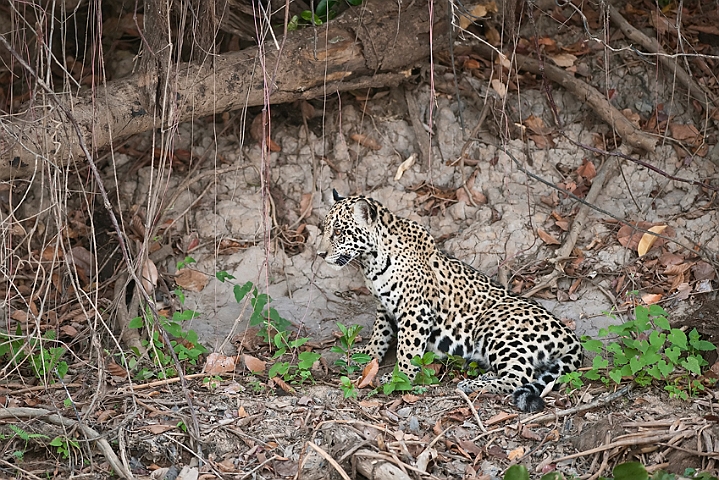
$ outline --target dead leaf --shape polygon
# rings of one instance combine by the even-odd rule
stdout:
[[[413,166],[417,157],[417,154],[412,154],[405,160],[401,163],[397,169],[394,179],[395,181],[399,181],[403,175],[405,171],[406,171]]]
[[[546,135],[552,132],[552,129],[547,127],[544,123],[543,119],[534,115],[531,115],[523,121],[524,126],[534,133],[541,135]]]
[[[214,352],[208,355],[205,365],[204,372],[209,375],[216,375],[216,374],[233,372],[235,368],[235,361],[233,356],[227,356]]]
[[[672,137],[677,140],[683,141],[687,141],[691,144],[696,144],[700,143],[701,134],[694,125],[690,124],[682,124],[669,122],[669,127]]]
[[[503,411],[500,412],[493,416],[485,422],[485,426],[489,426],[506,421],[515,418],[519,415],[515,414],[511,414]]]
[[[153,425],[149,425],[139,428],[142,430],[148,431],[154,435],[158,435],[177,428],[175,425],[155,424]]]
[[[147,258],[142,267],[141,274],[141,280],[142,286],[147,294],[151,294],[156,286],[159,276],[157,269],[154,263],[151,259]]]
[[[593,162],[583,159],[583,164],[577,170],[577,174],[582,177],[588,180],[592,180],[596,175],[596,169]]]
[[[114,377],[127,378],[128,373],[127,370],[115,362],[111,360],[111,361],[106,362],[105,368],[110,375]]]
[[[417,402],[420,398],[419,396],[411,394],[408,393],[401,396],[402,400],[406,403],[409,404],[413,404]]]
[[[523,456],[525,452],[525,450],[523,446],[519,446],[508,453],[507,457],[509,461],[514,461],[514,460]]]
[[[553,236],[542,229],[541,228],[537,228],[537,232],[539,236],[545,244],[550,245],[560,245],[561,243],[560,241]]]
[[[300,217],[305,218],[309,217],[312,213],[312,205],[313,193],[305,193],[301,195],[300,204]]]
[[[555,207],[559,205],[559,199],[556,190],[553,190],[551,194],[546,196],[540,196],[540,201],[546,205],[550,206],[551,207]]]
[[[363,369],[362,376],[358,384],[358,388],[363,388],[371,384],[374,380],[379,370],[379,364],[377,359],[373,358]]]
[[[621,112],[625,118],[629,120],[635,127],[640,128],[640,124],[641,118],[639,114],[628,108],[627,109],[623,109]]]
[[[650,305],[655,304],[660,301],[663,296],[662,294],[646,294],[641,297],[641,298],[643,302],[647,305]]]
[[[550,57],[554,62],[557,66],[565,68],[570,67],[574,65],[577,59],[575,55],[568,53],[561,53],[556,55],[551,55]]]
[[[496,3],[493,0],[485,4],[480,4],[475,6],[468,12],[460,16],[459,23],[461,29],[465,30],[476,21],[480,20],[488,15],[488,13],[497,13],[498,11]]]
[[[686,300],[689,296],[691,292],[691,288],[689,283],[684,282],[676,286],[676,294],[673,300],[681,301]]]
[[[693,276],[695,280],[699,281],[706,280],[713,280],[715,277],[715,271],[713,267],[709,263],[702,261],[698,261],[692,269]]]
[[[64,325],[60,327],[60,332],[64,335],[68,336],[69,337],[75,337],[78,333],[77,329],[74,326],[70,325]]]
[[[241,357],[242,361],[245,366],[250,372],[255,373],[264,374],[266,367],[266,362],[259,359],[251,355],[243,354]]]
[[[276,385],[284,391],[293,395],[296,391],[293,387],[280,378],[276,376],[271,379],[275,384]]]
[[[508,458],[507,454],[505,452],[499,445],[493,444],[486,450],[488,455],[499,459],[503,459],[503,460]]]
[[[204,273],[194,269],[188,268],[182,268],[176,273],[175,278],[176,284],[186,290],[194,292],[201,292],[206,286],[209,281],[209,276]]]
[[[490,82],[492,87],[499,96],[500,98],[504,98],[506,96],[507,92],[507,88],[505,84],[503,83],[498,79],[494,79]]]
[[[563,220],[559,220],[555,221],[555,225],[557,225],[561,230],[565,231],[569,231],[570,227],[570,222],[565,219],[561,219]]]
[[[380,150],[382,146],[372,138],[366,135],[356,133],[349,136],[351,139],[361,145],[371,149],[372,150]]]
[[[652,247],[656,241],[658,237],[654,235],[648,233],[644,233],[641,238],[637,247],[637,252],[640,257],[646,254]],[[665,225],[659,225],[648,228],[649,232],[659,234],[663,233],[667,226]]]
[[[693,263],[683,263],[677,264],[667,266],[663,273],[666,275],[682,275],[690,269]]]
[[[525,425],[523,425],[520,434],[521,437],[528,439],[537,441],[541,441],[543,437],[535,432],[533,431]],[[511,456],[511,451],[510,454]]]

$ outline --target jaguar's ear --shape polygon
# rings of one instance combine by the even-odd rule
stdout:
[[[344,199],[344,197],[340,196],[340,195],[333,187],[332,195],[333,193],[333,200],[336,202],[338,202]]]
[[[377,217],[377,211],[376,207],[364,199],[358,199],[354,206],[354,218],[360,225],[365,226],[371,226],[375,221]]]

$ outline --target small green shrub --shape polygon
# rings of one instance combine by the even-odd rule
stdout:
[[[416,385],[427,385],[438,384],[439,380],[434,369],[429,366],[434,363],[436,356],[433,352],[427,352],[422,356],[415,356],[411,361],[412,365],[419,367],[419,371],[417,373],[413,382]]]
[[[665,383],[664,387],[672,397],[687,399],[705,388],[699,378],[702,374],[702,369],[708,365],[701,355],[702,351],[714,350],[715,346],[709,342],[701,339],[696,329],[691,330],[688,335],[678,328],[671,328],[664,309],[657,305],[646,306],[636,306],[634,319],[619,325],[613,325],[599,331],[599,337],[615,335],[617,339],[605,344],[600,340],[582,336],[582,345],[586,350],[596,353],[590,370],[581,375],[577,371],[564,375],[559,379],[573,388],[580,388],[583,384],[582,378],[590,380],[599,380],[607,385],[612,382],[619,384],[623,378],[630,378],[640,386],[646,386],[655,381]]]
[[[61,359],[67,351],[64,347],[47,347],[55,341],[55,331],[46,331],[42,338],[25,338],[19,325],[18,325],[14,336],[0,332],[0,358],[6,358],[9,363],[19,366],[27,362],[36,378],[41,379],[50,379],[57,375],[61,380],[67,374],[68,366],[66,362]]]

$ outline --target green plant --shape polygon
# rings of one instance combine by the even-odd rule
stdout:
[[[235,285],[233,291],[237,303],[242,302],[248,293],[252,292],[252,298],[250,298],[250,304],[253,310],[248,323],[252,326],[261,326],[258,333],[266,342],[270,343],[270,339],[278,332],[285,332],[292,324],[278,314],[277,310],[269,306],[271,299],[268,294],[260,294],[251,281],[247,281],[243,286]]]
[[[320,0],[315,8],[314,12],[307,10],[302,11],[299,16],[295,15],[290,19],[287,28],[290,31],[296,30],[301,27],[312,25],[319,26],[335,17],[337,13],[336,8],[340,2],[339,0]],[[357,6],[362,4],[362,0],[345,0],[346,3],[352,6]]]
[[[438,384],[439,380],[434,369],[431,368],[436,356],[433,352],[427,352],[422,356],[415,356],[411,361],[412,365],[419,367],[419,370],[416,375],[413,382],[416,385],[427,385]]]
[[[58,454],[64,459],[68,459],[73,448],[78,450],[80,447],[78,441],[65,438],[57,436],[49,444],[49,445],[56,448]]]
[[[688,335],[680,329],[671,328],[664,309],[657,305],[647,306],[636,306],[634,320],[600,330],[599,337],[615,335],[616,339],[605,346],[603,342],[586,336],[582,338],[583,347],[587,350],[596,353],[591,370],[584,372],[583,377],[589,380],[599,380],[606,384],[613,382],[619,384],[624,377],[632,378],[639,386],[646,386],[656,380],[665,383],[665,389],[674,397],[686,399],[695,395],[705,387],[697,377],[702,376],[702,368],[708,364],[701,356],[701,352],[715,349],[714,345],[702,339],[696,329],[691,330]],[[573,389],[583,386],[582,378],[575,372],[561,376],[560,380],[569,384]]]
[[[215,375],[217,376],[207,377],[203,378],[203,386],[204,386],[210,390],[213,390],[219,387],[222,381],[222,377]]]
[[[282,377],[285,381],[289,381],[301,384],[308,380],[312,381],[311,369],[312,365],[319,359],[321,355],[317,353],[308,351],[297,352],[297,362],[295,366],[288,361],[277,361],[269,370],[268,374],[270,378],[277,376]],[[277,349],[272,359],[278,359],[288,353],[296,353],[300,347],[307,342],[310,338],[300,337],[290,341],[291,332],[285,330],[276,333],[273,340]]]
[[[193,263],[196,263],[196,261],[193,257],[189,256],[186,256],[183,260],[177,263],[176,269],[179,270],[184,268],[189,265]]]
[[[18,437],[24,441],[24,446],[22,450],[17,450],[13,452],[13,456],[18,460],[22,461],[24,456],[25,451],[30,440],[41,439],[48,439],[49,437],[45,435],[41,434],[36,434],[27,432],[21,428],[13,424],[9,424],[8,428],[13,431],[14,435]]]
[[[399,368],[396,363],[390,380],[382,385],[382,390],[385,395],[388,395],[396,391],[409,391],[413,389],[413,386],[407,375],[399,370]]]
[[[356,385],[346,376],[340,376],[340,386],[345,398],[357,398],[358,394]]]
[[[338,359],[333,363],[340,367],[342,373],[348,376],[359,370],[361,366],[369,362],[372,357],[364,353],[352,353],[358,335],[363,326],[355,325],[347,327],[340,323],[336,323],[342,335],[339,338],[340,345],[336,345],[331,348],[332,352],[341,354],[345,357]]]
[[[186,309],[181,311],[175,311],[170,319],[163,315],[159,315],[158,322],[170,337],[170,346],[176,355],[179,361],[186,361],[192,365],[196,365],[200,356],[206,353],[207,349],[199,343],[197,333],[193,330],[183,330],[182,322],[188,321],[200,315],[192,310]],[[143,368],[137,372],[136,378],[143,380],[156,376],[160,378],[167,378],[177,375],[172,356],[167,347],[159,330],[155,328],[152,311],[148,308],[143,316],[134,317],[128,324],[128,328],[146,328],[149,333],[150,340],[142,340],[142,344],[146,348],[151,359],[156,366],[160,367],[160,372],[156,373],[148,368]],[[175,292],[182,305],[185,298],[183,292],[176,288]],[[135,368],[137,364],[137,359],[132,359],[129,363],[129,368]],[[140,352],[134,348],[135,357],[140,357]]]
[[[0,358],[7,357],[9,363],[19,366],[27,362],[36,378],[42,379],[51,377],[53,373],[60,379],[64,378],[68,370],[68,364],[60,359],[68,351],[63,347],[48,347],[49,344],[55,341],[55,331],[48,331],[39,339],[34,337],[25,339],[19,324],[13,336],[0,332]]]

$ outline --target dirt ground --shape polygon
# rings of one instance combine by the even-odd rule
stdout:
[[[332,192],[367,195],[427,227],[443,249],[496,279],[515,292],[532,296],[582,335],[595,336],[601,328],[630,319],[635,304],[661,304],[675,325],[696,329],[716,344],[719,308],[715,270],[719,248],[717,191],[696,184],[719,185],[718,119],[701,124],[695,107],[628,49],[611,52],[591,46],[574,56],[575,73],[602,91],[612,91],[611,103],[649,131],[649,122],[665,122],[654,153],[643,154],[628,147],[596,115],[591,106],[560,87],[551,89],[552,107],[538,78],[518,77],[505,95],[491,84],[491,64],[471,69],[468,55],[456,76],[441,58],[436,61],[434,92],[423,76],[402,87],[272,108],[269,197],[261,188],[266,161],[249,125],[259,110],[180,124],[173,146],[177,159],[171,176],[159,182],[145,154],[153,148],[150,135],[130,138],[101,169],[128,226],[151,197],[164,199],[165,217],[177,222],[154,261],[167,289],[157,289],[158,309],[179,307],[172,289],[179,284],[185,296],[184,306],[200,315],[183,323],[208,350],[233,358],[237,367],[221,374],[200,373],[206,355],[185,379],[131,381],[107,365],[120,346],[107,347],[107,358],[73,359],[65,380],[45,387],[4,368],[0,385],[0,399],[16,425],[34,436],[26,439],[12,431],[2,411],[0,477],[107,478],[118,464],[138,478],[299,478],[434,478],[499,479],[511,464],[524,464],[535,477],[557,470],[570,478],[598,478],[623,461],[640,461],[650,469],[683,473],[689,467],[719,475],[719,396],[712,386],[688,402],[670,398],[660,385],[641,388],[628,382],[608,389],[600,383],[549,393],[545,411],[523,415],[507,399],[494,395],[464,396],[454,388],[459,376],[445,372],[440,385],[389,395],[362,388],[358,399],[344,398],[330,347],[336,343],[337,323],[362,325],[365,339],[374,318],[374,303],[356,267],[333,270],[316,256],[320,222],[332,203]],[[264,374],[255,376],[246,369],[247,356],[273,364],[272,353],[249,326],[251,305],[235,299],[234,288],[249,281],[272,298],[271,305],[323,360],[312,367],[312,379],[287,390]],[[567,22],[557,40],[566,48],[586,40],[581,22]],[[706,149],[689,152],[679,144],[688,125],[701,129]],[[42,190],[29,192],[22,209],[40,212],[52,197]],[[637,254],[646,229],[667,226],[645,255]],[[57,437],[78,439],[65,456],[51,440]],[[546,14],[534,26],[541,35],[558,24]],[[93,337],[79,335],[67,343],[88,350]],[[571,229],[578,215],[587,215],[580,231]],[[458,48],[474,45],[472,38],[458,39]],[[220,282],[217,272],[226,272],[235,278]],[[620,153],[624,157],[597,154],[597,149]],[[195,261],[178,270],[188,255]],[[606,54],[614,68],[603,69]],[[554,110],[563,128],[554,126]]]

